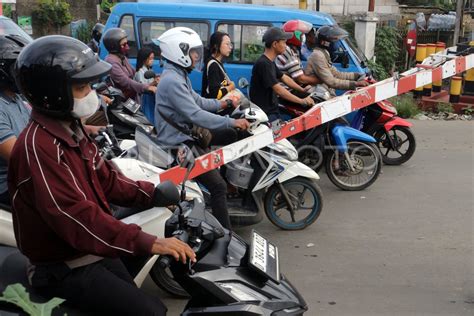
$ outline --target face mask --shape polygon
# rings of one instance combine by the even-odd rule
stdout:
[[[121,46],[121,52],[123,55],[127,55],[129,51],[130,48],[129,48],[128,44],[124,46]]]
[[[91,90],[91,91],[86,97],[79,99],[74,98],[73,110],[71,111],[71,115],[75,118],[80,119],[84,119],[89,117],[95,113],[98,109],[100,104],[98,97],[95,90]]]

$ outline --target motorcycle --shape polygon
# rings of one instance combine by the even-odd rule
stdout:
[[[342,190],[353,191],[363,190],[373,184],[380,174],[382,160],[380,152],[375,145],[376,141],[372,136],[350,127],[344,119],[337,119],[291,137],[290,141],[298,150],[299,160],[318,172],[324,164],[328,177],[332,183]],[[283,119],[288,120],[303,115],[307,109],[298,104],[288,102],[281,100],[280,109]],[[310,96],[318,103],[329,100],[332,96],[321,84],[310,90]]]
[[[190,299],[181,315],[208,315],[212,314],[227,315],[243,314],[254,315],[302,315],[307,309],[306,303],[298,292],[280,272],[278,248],[254,230],[252,241],[250,245],[235,234],[223,228],[211,214],[205,211],[203,202],[198,199],[186,200],[185,182],[194,164],[193,155],[186,154],[180,165],[188,170],[179,195],[175,187],[169,183],[162,185],[162,193],[167,204],[176,202],[177,209],[171,217],[168,208],[155,208],[127,216],[121,220],[127,223],[134,223],[142,226],[143,230],[156,234],[158,228],[158,236],[175,237],[189,244],[196,251],[197,261],[194,265],[190,262],[184,265],[175,261],[173,257],[152,255],[148,258],[134,258],[124,261],[138,286],[142,285],[144,279],[156,263],[163,267],[169,267],[178,283],[190,294]],[[27,288],[34,300],[44,300],[29,285],[26,274],[27,259],[14,247],[0,247],[0,290],[4,290],[8,284],[21,283]],[[83,315],[65,303],[58,312],[74,315]],[[136,160],[120,158],[118,163],[124,166],[128,164],[145,164]],[[0,310],[17,311],[12,305],[0,302]],[[155,218],[153,225],[149,226],[150,218]],[[120,170],[127,174],[127,167]],[[151,227],[161,223],[161,227]],[[167,219],[163,226],[163,218]]]
[[[298,161],[298,153],[292,144],[288,140],[284,139],[276,143],[272,143],[266,147],[228,163],[223,171],[224,178],[234,191],[229,197],[228,201],[230,206],[229,213],[232,222],[238,225],[249,225],[259,223],[263,218],[263,213],[277,227],[287,230],[301,230],[314,223],[321,213],[323,205],[323,199],[321,190],[315,181],[320,179],[317,173]],[[268,117],[257,105],[253,104],[240,93],[241,105],[230,115],[234,118],[244,118],[251,122],[249,133],[254,135],[272,132],[268,122]]]
[[[145,130],[151,132],[154,127],[148,120],[141,110],[141,105],[130,98],[126,98],[120,89],[110,86],[105,82],[101,82],[94,86],[98,93],[106,96],[113,100],[109,106],[103,106],[102,109],[106,118],[106,121],[113,125],[116,137],[120,139],[134,139],[134,135],[135,129],[139,126]]]
[[[397,116],[397,110],[390,101],[384,100],[373,104],[358,111],[351,123],[352,127],[373,136],[377,141],[377,145],[382,155],[383,162],[388,165],[399,165],[404,163],[412,157],[416,149],[416,139],[410,128],[413,124]],[[368,83],[375,83],[375,79],[367,78]]]

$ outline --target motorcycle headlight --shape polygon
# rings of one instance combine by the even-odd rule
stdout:
[[[243,284],[235,282],[216,282],[219,286],[227,291],[234,297],[240,301],[267,301],[268,299],[267,297],[246,286]]]
[[[299,160],[298,159],[298,153],[296,149],[288,140],[284,139],[277,143],[273,143],[267,146],[270,149],[275,151],[280,154],[283,154],[288,160],[293,161]]]

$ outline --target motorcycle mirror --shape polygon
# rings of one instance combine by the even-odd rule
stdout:
[[[171,205],[175,205],[180,202],[180,197],[179,192],[175,185],[170,181],[166,181],[159,184],[155,187],[154,196],[154,202],[155,206],[162,207]]]
[[[249,83],[247,79],[243,77],[239,79],[238,84],[239,88],[243,89],[244,88],[248,87],[249,85]]]
[[[178,163],[182,168],[186,168],[186,173],[184,179],[182,183],[181,192],[181,200],[184,201],[186,197],[185,185],[188,179],[189,175],[195,164],[195,161],[194,156],[190,148],[184,144],[182,144],[178,149],[176,157]],[[180,208],[180,212],[182,215],[182,211]]]
[[[144,78],[147,79],[154,79],[156,76],[155,72],[153,70],[149,70],[144,73]]]
[[[195,161],[194,156],[190,148],[184,144],[182,144],[179,148],[177,154],[176,160],[180,167],[185,168],[186,168],[189,173],[195,165]]]

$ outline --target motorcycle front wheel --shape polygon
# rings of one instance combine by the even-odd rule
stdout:
[[[159,288],[172,295],[176,297],[185,298],[189,298],[189,294],[175,281],[173,276],[169,268],[163,268],[157,261],[152,268],[149,273],[151,277],[154,282]]]
[[[379,130],[374,133],[374,137],[377,141],[377,145],[382,155],[383,162],[388,165],[399,165],[404,163],[412,157],[416,148],[416,142],[415,137],[410,129],[410,128],[402,126],[394,126],[391,130],[387,131],[383,129]]]
[[[319,216],[321,212],[323,204],[323,199],[321,190],[314,180],[301,177],[297,177],[281,183],[282,188],[278,183],[273,184],[267,192],[265,196],[265,212],[269,220],[276,226],[285,230],[301,230],[312,224]],[[293,208],[293,212],[291,212],[283,192],[282,187],[288,197]]]
[[[347,160],[345,154],[338,151],[337,150],[330,152],[326,160],[326,172],[331,182],[342,190],[351,191],[357,191],[365,189],[375,182],[381,172],[382,162],[381,155],[375,144],[356,141],[350,141],[347,143],[348,155],[350,160],[350,164]],[[353,169],[350,166],[352,163]]]

